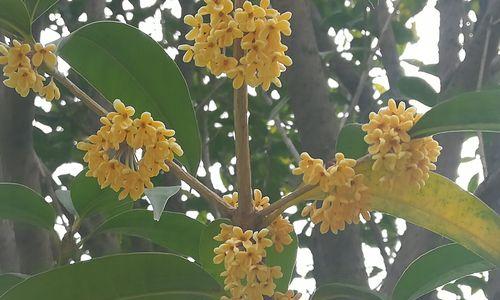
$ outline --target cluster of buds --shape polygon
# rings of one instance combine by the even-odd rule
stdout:
[[[15,89],[17,93],[23,97],[27,96],[31,90],[43,97],[48,101],[60,98],[60,92],[52,78],[47,85],[43,85],[47,78],[38,73],[38,68],[43,64],[50,69],[54,69],[57,63],[57,59],[54,53],[56,46],[52,44],[45,46],[39,43],[35,43],[33,51],[29,44],[24,44],[14,39],[11,47],[0,45],[0,65],[4,65],[3,74],[8,78],[3,81],[6,86]]]
[[[439,145],[432,137],[426,137],[412,140],[408,132],[420,119],[421,115],[416,113],[416,109],[412,107],[406,109],[405,102],[400,102],[398,106],[395,101],[391,99],[388,102],[388,107],[380,109],[378,113],[371,113],[369,117],[369,123],[362,126],[362,128],[366,133],[364,140],[370,145],[369,149],[369,153],[375,161],[373,165],[373,170],[381,172],[380,181],[388,185],[389,189],[398,186],[413,186],[419,189],[424,186],[429,176],[429,172],[436,169],[435,164],[442,148]]]
[[[369,207],[368,187],[362,182],[364,178],[362,174],[356,174],[354,168],[356,164],[356,160],[345,158],[342,153],[335,154],[336,163],[326,169],[322,160],[313,158],[307,153],[302,153],[299,166],[292,171],[294,175],[299,175],[303,174],[303,180],[306,185],[318,185],[327,196],[321,202],[315,201],[303,209],[302,216],[310,216],[312,222],[315,224],[321,223],[320,228],[320,233],[325,233],[329,230],[336,234],[339,230],[345,229],[345,224],[359,223],[360,219],[360,215],[366,220],[370,220]]]
[[[278,76],[292,64],[291,58],[285,54],[287,47],[281,41],[282,34],[287,36],[291,34],[290,24],[291,12],[280,14],[277,10],[270,8],[270,0],[261,0],[259,5],[254,5],[249,1],[245,1],[242,8],[238,8],[233,11],[233,2],[229,0],[204,0],[206,5],[200,8],[196,16],[188,15],[184,18],[185,23],[193,28],[186,36],[186,40],[194,40],[194,45],[181,45],[178,49],[186,51],[183,58],[184,62],[189,62],[194,59],[196,66],[208,68],[212,74],[218,76],[224,73],[233,80],[233,86],[236,90],[245,84],[254,87],[261,86],[267,91],[272,83],[279,87],[282,86]],[[242,57],[238,59],[225,55],[229,52],[227,48],[233,46],[236,40],[241,40],[241,47],[244,52]],[[204,16],[208,16],[208,23],[205,23]]]
[[[143,195],[145,188],[153,188],[151,178],[157,176],[161,170],[168,172],[169,168],[166,162],[172,162],[175,155],[181,156],[183,151],[174,137],[175,131],[166,128],[162,121],[155,121],[148,112],[144,112],[139,118],[132,119],[135,112],[133,107],[124,105],[120,100],[115,100],[113,104],[115,111],[100,119],[102,126],[95,135],[90,136],[87,142],[81,142],[77,144],[78,149],[85,151],[84,161],[88,163],[88,169],[87,176],[96,177],[102,189],[109,186],[116,192],[120,191],[119,197],[120,201],[129,195],[133,200],[137,200]]]
[[[294,299],[299,298],[291,292],[284,294],[275,291],[276,287],[275,280],[283,276],[280,266],[268,266],[265,262],[268,248],[274,246],[277,252],[282,252],[285,245],[289,245],[292,241],[290,234],[294,229],[288,220],[280,216],[266,228],[256,231],[249,230],[243,231],[240,227],[225,224],[221,224],[221,232],[213,238],[223,244],[214,249],[215,256],[213,260],[215,264],[224,263],[224,272],[220,275],[225,278],[225,289],[230,292],[231,298],[224,297],[220,299],[262,299],[266,296],[277,300]],[[261,210],[269,205],[269,197],[262,197],[261,190],[255,189],[253,203],[256,210]],[[238,199],[238,193],[223,197],[225,201],[234,207],[237,207]]]

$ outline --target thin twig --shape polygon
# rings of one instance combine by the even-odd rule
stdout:
[[[297,189],[283,197],[279,200],[273,203],[256,214],[270,219],[274,219],[271,215],[279,215],[285,210],[292,205],[294,205],[296,200],[303,195],[317,187],[317,185],[304,185],[297,188]]]
[[[399,2],[398,0],[394,5],[394,9],[393,13],[389,14],[383,26],[376,44],[375,47],[371,48],[367,55],[363,64],[365,68],[362,73],[359,80],[354,94],[350,102],[347,112],[340,121],[340,125],[339,128],[342,128],[345,124],[347,120],[354,112],[355,108],[358,104],[363,90],[363,86],[368,77],[369,72],[371,68],[371,61],[374,54],[379,50],[381,41],[388,28],[393,16],[396,13]],[[373,38],[371,41],[373,42]]]
[[[225,213],[228,213],[235,208],[233,208],[227,203],[217,194],[206,186],[193,176],[184,170],[178,165],[174,162],[167,162],[167,164],[174,175],[181,180],[185,182],[192,188],[198,192],[201,196],[214,203],[218,205]]]
[[[282,121],[278,114],[272,117],[273,122],[274,120],[275,125],[279,132],[284,143],[294,158],[294,159],[297,164],[300,160],[300,155],[297,149],[290,138],[289,139],[288,134],[285,127],[284,126]],[[272,106],[272,100],[266,92],[262,92],[264,99],[268,105]]]
[[[485,68],[488,50],[490,41],[491,33],[492,20],[490,18],[486,33],[485,43],[481,59],[476,91],[480,91],[482,88]],[[488,177],[488,169],[486,159],[484,143],[483,136],[482,132],[478,131],[477,132],[478,139],[479,143],[478,148],[480,158],[482,165],[483,173],[484,177]]]
[[[234,90],[234,121],[236,164],[237,186],[239,196],[239,202],[237,210],[237,216],[238,222],[245,226],[244,222],[252,222],[248,218],[253,214],[254,210],[252,202],[251,179],[250,153],[249,144],[248,117],[248,99],[247,86],[245,83],[241,88]],[[244,53],[241,47],[241,40],[235,40],[233,54],[235,59],[239,61]],[[235,9],[242,7],[244,0],[235,0]]]
[[[56,70],[46,71],[55,79],[64,86],[74,95],[80,99],[86,105],[92,110],[100,116],[107,116],[108,111],[104,108],[87,94],[66,77],[60,73]]]
[[[373,220],[371,220],[367,222],[374,236],[375,240],[376,243],[383,258],[384,263],[385,265],[385,269],[388,270],[390,263],[389,256],[385,250],[385,247],[383,239],[380,228],[379,227]]]

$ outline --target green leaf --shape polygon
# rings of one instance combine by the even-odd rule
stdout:
[[[16,300],[39,299],[42,294],[44,299],[59,300],[81,300],[96,299],[117,300],[134,299],[149,300],[172,299],[180,300],[201,299],[218,299],[223,293],[221,286],[208,274],[197,265],[176,255],[159,253],[135,253],[133,254],[123,254],[99,258],[58,268],[30,277],[1,296],[0,300]]]
[[[42,227],[52,231],[55,220],[55,213],[52,207],[45,201],[43,197],[28,187],[14,183],[0,183],[0,218],[8,219],[25,222],[33,225]]]
[[[269,266],[280,266],[283,274],[283,277],[274,281],[277,286],[276,290],[285,293],[288,289],[290,283],[292,279],[294,269],[296,261],[298,246],[298,238],[294,231],[291,234],[293,241],[290,245],[285,246],[283,251],[280,253],[277,252],[274,247],[268,248],[267,253],[266,264]]]
[[[383,295],[375,291],[373,291],[367,288],[353,285],[338,283],[332,283],[320,287],[315,291],[311,299],[312,300],[324,300],[343,299],[376,300],[382,300],[386,299]]]
[[[27,275],[11,273],[7,273],[5,274],[1,274],[0,277],[0,295],[1,295],[14,286],[19,283],[23,281],[28,277]]]
[[[365,175],[365,183],[369,188],[372,209],[402,218],[412,223],[444,236],[458,243],[495,264],[500,266],[500,217],[488,206],[472,194],[462,189],[454,182],[438,174],[431,172],[425,186],[419,190],[407,186],[395,187],[391,190],[379,182],[380,174],[371,170],[372,161],[367,161],[356,166],[356,171]]]
[[[472,193],[476,190],[479,184],[479,173],[475,173],[477,174],[473,175],[468,184],[468,186],[467,190]]]
[[[409,132],[411,136],[415,138],[433,135],[438,133],[458,131],[500,131],[500,107],[499,103],[500,95],[500,89],[484,91],[464,93],[438,104],[428,111],[422,117]]]
[[[132,202],[128,197],[122,201],[118,200],[118,194],[110,188],[101,189],[96,179],[90,177],[86,177],[85,174],[88,171],[85,169],[78,174],[72,183],[70,191],[71,191],[71,197],[75,209],[81,219],[100,213],[104,214],[106,216],[112,216],[132,208]]]
[[[191,171],[196,171],[200,160],[201,144],[197,123],[186,83],[178,67],[159,44],[138,29],[122,23],[105,21],[93,23],[76,30],[60,43],[58,51],[67,63],[110,101],[121,99],[124,103],[134,106],[139,116],[141,112],[149,111],[155,119],[165,122],[169,128],[175,129],[177,138],[185,153],[181,160]]]
[[[485,271],[492,269],[494,265],[456,243],[438,247],[424,254],[411,263],[398,281],[393,292],[393,300],[414,300],[434,290],[438,287],[449,282],[473,273]]]
[[[202,223],[192,219],[181,213],[164,212],[160,221],[153,220],[151,211],[135,209],[125,212],[115,216],[107,220],[97,228],[96,233],[111,232],[135,236],[147,239],[154,243],[183,255],[189,256],[198,259],[200,237],[205,227]]]
[[[405,96],[411,99],[414,99],[428,106],[433,106],[437,104],[438,94],[424,79],[417,77],[404,77],[399,80],[397,85],[401,93]]]
[[[452,293],[460,297],[458,298],[460,299],[464,299],[464,296],[462,291],[457,285],[453,284],[445,284],[442,289],[445,291]]]
[[[71,192],[68,190],[56,190],[55,193],[59,201],[67,211],[73,215],[78,215],[78,214],[73,204],[71,197]]]
[[[227,224],[231,224],[231,221],[226,219],[217,219],[207,225],[205,229],[202,233],[200,238],[199,247],[199,261],[204,270],[210,274],[222,285],[224,285],[224,278],[219,275],[225,270],[223,264],[214,264],[213,262],[214,254],[213,250],[221,244],[212,238],[220,233],[220,224],[224,223]]]
[[[24,4],[25,3],[29,13],[30,17],[32,23],[53,6],[59,1],[57,0],[24,0]]]
[[[364,137],[366,133],[361,129],[361,124],[356,123],[352,123],[344,126],[341,130],[338,136],[336,146],[336,151],[341,152],[348,158],[356,159],[360,158],[368,153],[368,144],[364,141]]]
[[[153,217],[155,221],[159,221],[161,217],[164,210],[165,206],[169,199],[179,191],[181,187],[179,186],[170,186],[166,187],[156,187],[149,189],[144,190],[147,197],[153,208]]]
[[[25,40],[31,40],[31,23],[29,14],[23,1],[21,0],[0,0],[0,31],[22,38]]]

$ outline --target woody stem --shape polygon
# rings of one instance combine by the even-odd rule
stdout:
[[[66,77],[62,74],[55,70],[46,70],[47,73],[53,76],[53,78],[67,88],[72,94],[81,99],[83,103],[100,116],[106,116],[109,112],[99,104]]]
[[[185,182],[192,188],[198,192],[201,196],[210,201],[218,205],[225,215],[229,215],[232,210],[235,210],[229,204],[225,202],[222,198],[209,188],[206,186],[193,176],[187,172],[174,162],[168,162],[167,160],[167,164],[174,175],[181,180]]]
[[[238,206],[235,217],[235,222],[244,226],[252,226],[246,222],[251,222],[254,211],[252,202],[251,179],[250,154],[249,145],[248,118],[248,100],[247,85],[243,84],[241,88],[234,90],[234,121],[235,141],[236,163],[237,187],[239,195]],[[235,59],[239,61],[244,54],[241,45],[241,40],[237,39],[234,44],[233,54]],[[244,0],[235,0],[235,8],[242,7]]]

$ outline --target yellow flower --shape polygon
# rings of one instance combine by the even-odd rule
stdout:
[[[276,292],[273,297],[273,300],[299,300],[301,296],[300,292],[296,294],[292,291],[286,291],[288,292],[284,294],[279,292]]]
[[[55,54],[54,53],[56,49],[56,47],[54,44],[50,44],[44,47],[42,44],[38,43],[37,42],[34,46],[34,53],[32,57],[32,62],[35,67],[39,67],[44,61],[48,67],[53,68],[56,66],[57,62],[57,58]]]
[[[30,90],[35,84],[37,79],[36,74],[32,68],[26,67],[22,67],[15,72],[11,74],[7,80],[4,80],[4,84],[8,87],[13,88],[23,97],[27,96]]]
[[[255,209],[255,210],[260,211],[269,206],[270,205],[269,201],[270,201],[269,197],[265,196],[263,198],[262,192],[258,189],[254,189],[252,202]]]
[[[362,126],[362,128],[366,133],[364,140],[370,145],[368,149],[369,153],[375,161],[372,167],[373,170],[379,172],[381,182],[392,188],[399,186],[413,186],[420,188],[425,185],[425,181],[428,177],[431,170],[435,170],[435,163],[440,153],[441,148],[437,142],[430,137],[412,140],[408,132],[416,124],[422,115],[417,114],[415,108],[406,108],[404,101],[397,104],[393,99],[389,99],[387,108],[380,109],[378,113],[371,113],[369,117],[369,123]]]
[[[248,1],[245,1],[242,8],[235,9],[235,18],[239,25],[242,31],[247,32],[254,32],[256,29],[256,20],[264,18],[266,15],[266,10],[261,7],[256,5],[252,5],[252,3]]]
[[[369,212],[369,204],[368,189],[363,182],[364,178],[362,174],[356,174],[354,168],[356,164],[356,160],[348,159],[340,152],[335,155],[336,163],[326,170],[321,160],[316,160],[310,157],[307,153],[302,153],[298,168],[294,169],[293,173],[297,175],[304,174],[303,179],[304,183],[309,184],[318,185],[327,195],[323,201],[314,201],[313,204],[305,207],[302,212],[303,217],[309,216],[314,224],[320,224],[320,232],[324,233],[328,231],[335,233],[345,228],[345,224],[358,223],[360,219],[360,215],[366,219],[370,217]]]
[[[119,100],[115,100],[114,104],[115,112],[111,112],[100,120],[103,125],[96,134],[89,137],[87,142],[78,143],[77,148],[86,152],[83,160],[88,163],[89,170],[87,176],[95,177],[102,188],[110,186],[115,191],[120,191],[119,199],[124,199],[129,195],[135,201],[143,195],[145,189],[154,187],[150,179],[162,170],[168,173],[169,169],[166,162],[171,162],[175,155],[180,156],[184,153],[173,136],[175,131],[166,129],[162,122],[154,120],[149,113],[143,113],[139,119],[132,120],[135,111],[131,106],[127,107]],[[142,159],[136,156],[138,149],[142,150]]]
[[[223,224],[221,224],[221,232],[214,239],[223,243],[214,249],[214,255],[213,262],[216,264],[223,264],[225,270],[220,274],[224,279],[225,290],[230,292],[231,298],[223,297],[220,299],[263,299],[263,296],[272,296],[276,288],[274,280],[283,277],[280,266],[271,266],[266,265],[264,259],[267,255],[266,249],[272,246],[272,241],[266,237],[271,233],[268,229],[263,229],[259,231],[254,231],[248,230],[244,232],[240,227]]]
[[[4,65],[8,63],[8,49],[2,45],[0,45],[0,64]]]
[[[55,99],[58,100],[59,100],[61,95],[59,90],[53,80],[51,80],[49,84],[46,86],[42,88],[40,95],[44,97],[47,101],[51,101]]]
[[[229,195],[224,195],[223,198],[224,201],[233,207],[236,208],[238,207],[238,192],[234,192],[233,194]]]
[[[234,19],[230,14],[233,10],[232,0],[205,0],[205,5],[200,8],[195,16],[187,15],[184,22],[193,28],[186,34],[186,39],[195,41],[194,45],[180,45],[178,50],[185,51],[183,62],[189,62],[194,59],[195,65],[201,67],[207,67],[213,75],[218,76],[224,73],[233,81],[233,88],[238,89],[247,84],[253,87],[262,86],[264,90],[268,90],[272,84],[281,88],[281,82],[278,77],[292,64],[292,60],[285,54],[287,47],[281,43],[281,35],[291,35],[290,24],[291,13],[281,13],[269,7],[271,3],[267,0],[260,1],[260,5],[254,5],[249,1],[245,1],[242,8],[234,10]],[[230,59],[225,56],[228,47],[232,46],[237,39],[241,39],[241,46],[244,51],[243,56],[239,61]],[[210,23],[204,23],[203,15],[209,15]]]

